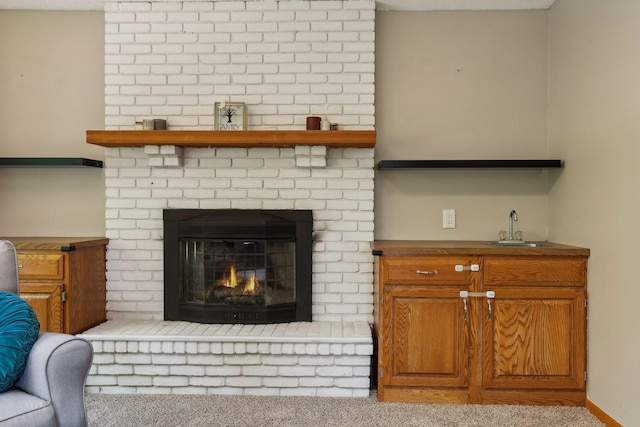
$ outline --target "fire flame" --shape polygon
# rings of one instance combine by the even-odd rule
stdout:
[[[251,274],[251,275],[249,279],[246,283],[244,289],[243,294],[251,294],[255,293],[256,284],[255,275],[256,274]]]
[[[233,264],[231,267],[231,278],[228,285],[227,286],[231,288],[236,288],[234,287],[238,286],[238,279],[236,275],[236,268]]]
[[[251,294],[255,293],[256,289],[259,284],[255,278],[255,273],[252,273],[249,279],[245,283],[243,291],[243,294]],[[230,279],[221,284],[226,287],[231,288],[235,288],[238,286],[238,282],[236,270],[234,264],[230,268]]]

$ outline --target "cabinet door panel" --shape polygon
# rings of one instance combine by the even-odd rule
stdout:
[[[386,334],[390,339],[386,350],[384,383],[391,385],[446,386],[466,387],[468,383],[468,371],[467,330],[462,301],[459,296],[459,290],[430,289],[387,286],[385,290],[385,316]]]
[[[34,310],[40,324],[40,332],[63,332],[62,317],[62,284],[49,284],[22,282],[20,284],[20,296],[29,303]]]
[[[491,300],[493,313],[489,313],[488,302],[484,304],[481,315],[485,318],[483,334],[484,338],[483,386],[487,388],[527,388],[580,389],[584,387],[585,352],[585,321],[584,294],[581,290],[537,288],[525,290],[497,290],[495,299]]]

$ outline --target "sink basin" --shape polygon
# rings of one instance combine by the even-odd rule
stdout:
[[[552,245],[544,242],[528,242],[516,240],[502,240],[500,241],[493,241],[481,242],[484,244],[489,246],[502,247],[548,247]]]

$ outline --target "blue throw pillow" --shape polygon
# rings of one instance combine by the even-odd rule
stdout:
[[[40,326],[35,313],[31,306],[17,295],[5,292],[0,292],[0,393],[10,389],[24,372],[29,353],[38,337]]]

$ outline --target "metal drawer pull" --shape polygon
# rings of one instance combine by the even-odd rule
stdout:
[[[22,264],[18,264],[18,269],[21,270],[23,269],[23,265]]]
[[[475,271],[479,271],[479,265],[477,264],[472,264],[469,266],[457,265],[456,264],[454,268],[456,272],[461,272],[466,270]]]
[[[418,270],[417,269],[416,274],[429,275],[438,275],[438,271],[437,270],[429,271],[424,271]]]

